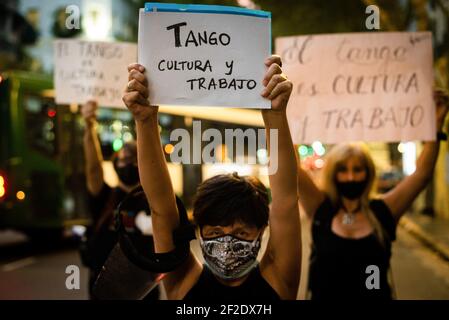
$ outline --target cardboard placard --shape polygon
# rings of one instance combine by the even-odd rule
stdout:
[[[156,105],[205,106],[241,107],[246,108],[271,108],[270,102],[259,95],[263,89],[262,81],[266,70],[264,61],[270,54],[271,21],[270,14],[260,11],[220,6],[151,4],[147,2],[145,10],[141,8],[139,20],[138,62],[145,66],[149,80],[150,102]]]
[[[310,143],[317,140],[326,143],[336,143],[346,141],[382,141],[386,142],[420,140],[435,140],[435,107],[433,99],[433,72],[432,37],[430,32],[374,32],[370,33],[336,34],[284,37],[276,39],[276,51],[282,58],[284,71],[294,85],[287,112],[290,128],[294,143]]]
[[[128,77],[127,66],[137,60],[137,48],[136,44],[128,43],[96,42],[79,40],[64,40],[60,39],[54,41],[54,78],[56,102],[61,104],[78,103],[84,103],[91,99],[96,100],[99,105],[104,106],[125,108],[122,98],[123,92],[128,82]]]

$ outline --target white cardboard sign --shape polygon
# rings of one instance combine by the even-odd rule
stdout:
[[[155,105],[206,106],[214,106],[256,108],[271,108],[270,101],[259,96],[263,89],[262,81],[266,70],[264,61],[270,54],[271,18],[226,13],[180,12],[145,11],[141,8],[139,20],[138,62],[146,68],[149,81],[150,102]]]
[[[276,38],[276,52],[282,57],[283,69],[294,85],[287,112],[291,132],[294,143],[310,143],[317,140],[327,143],[336,143],[344,141],[388,141],[435,140],[435,106],[433,100],[433,77],[432,38],[430,32],[420,32],[416,33],[400,32],[388,33],[374,32],[370,33],[336,34],[284,37]]]
[[[99,105],[104,106],[125,108],[124,104],[122,100],[122,94],[128,82],[128,78],[127,65],[137,61],[137,44],[127,43],[97,42],[78,40],[54,40],[54,78],[56,97],[56,102],[61,104],[78,103],[84,103],[91,99],[96,100]]]

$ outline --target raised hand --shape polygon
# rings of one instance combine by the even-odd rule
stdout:
[[[81,106],[81,114],[86,123],[86,125],[90,126],[95,123],[96,119],[96,114],[98,107],[97,102],[93,100],[90,100]]]
[[[286,75],[282,73],[282,69],[281,68],[282,64],[280,56],[273,55],[266,59],[265,64],[268,68],[266,72],[263,80],[263,84],[265,87],[261,94],[264,97],[271,100],[272,109],[271,110],[276,112],[281,111],[285,111],[293,86],[291,81],[287,79]]]
[[[435,89],[434,92],[434,98],[436,106],[436,113],[437,129],[438,131],[442,130],[443,124],[444,126],[444,121],[449,108],[449,98],[448,94],[441,89]]]
[[[147,77],[144,74],[145,69],[142,65],[135,63],[128,65],[128,70],[129,74],[128,79],[129,81],[127,85],[123,94],[122,99],[125,104],[132,114],[136,121],[144,121],[153,115],[157,114],[158,108],[157,106],[151,106],[148,100],[149,94]]]

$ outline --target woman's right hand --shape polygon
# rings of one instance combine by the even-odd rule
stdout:
[[[449,107],[449,95],[442,89],[435,89],[434,92],[434,99],[436,107],[436,125],[437,131],[442,131],[445,120],[446,114],[448,113]]]
[[[81,106],[81,114],[87,126],[92,126],[96,121],[96,112],[98,108],[96,101],[92,100],[90,100]]]
[[[157,114],[158,108],[157,106],[151,106],[148,100],[149,94],[147,77],[144,74],[145,69],[142,65],[135,63],[128,65],[128,70],[129,74],[128,79],[129,81],[122,97],[123,101],[132,114],[136,121],[144,121],[148,119],[148,118]]]

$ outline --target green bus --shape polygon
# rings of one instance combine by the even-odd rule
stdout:
[[[0,133],[1,137],[0,154],[0,229],[13,229],[22,231],[34,238],[47,238],[61,235],[62,231],[75,225],[85,225],[89,223],[89,214],[87,206],[87,194],[84,171],[83,138],[84,124],[76,105],[59,105],[55,103],[53,95],[53,81],[52,76],[20,71],[0,73]],[[114,141],[128,131],[127,135],[133,135],[133,122],[129,113],[124,110],[102,109],[99,115],[99,123],[102,130],[102,148],[106,160],[112,153]],[[119,132],[113,128],[118,118],[120,122]]]

